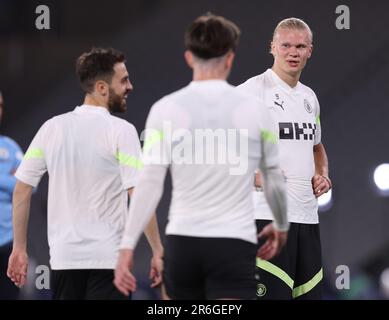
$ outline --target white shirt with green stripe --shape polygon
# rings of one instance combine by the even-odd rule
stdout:
[[[106,108],[83,105],[73,111],[52,118],[44,123],[32,141],[18,170],[15,175],[19,180],[34,187],[37,186],[45,172],[49,173],[48,214],[48,238],[50,250],[50,262],[52,269],[115,269],[118,250],[128,211],[128,189],[135,186],[139,170],[142,165],[140,161],[140,144],[137,132],[134,126],[123,119],[110,115]]]
[[[318,203],[313,193],[311,181],[315,171],[313,147],[321,142],[320,109],[318,100],[313,90],[299,82],[293,89],[286,83],[272,70],[269,69],[265,72],[249,79],[236,88],[256,96],[265,102],[257,108],[267,107],[279,130],[280,167],[283,171],[287,184],[288,216],[289,222],[315,224],[319,222],[318,215]],[[255,204],[255,219],[261,219],[272,220],[271,211],[265,199],[263,192],[254,192],[253,196]]]
[[[164,182],[158,181],[150,169],[158,167],[166,170],[170,166],[173,185],[172,196],[166,234],[209,238],[234,238],[256,243],[257,241],[254,219],[254,205],[251,197],[254,170],[259,166],[267,172],[271,168],[279,168],[278,147],[275,127],[271,120],[267,110],[262,111],[257,108],[259,102],[255,97],[238,91],[225,80],[215,80],[194,81],[182,89],[166,96],[154,104],[149,114],[146,127],[146,138],[144,148],[144,167],[140,180],[148,183],[152,178],[154,184],[159,186]],[[121,247],[134,249],[142,231],[159,199],[159,194],[154,203],[153,188],[144,195],[141,181],[131,204],[130,215]],[[277,219],[282,228],[287,228],[285,214]],[[151,204],[142,201],[146,195]],[[228,156],[234,155],[233,160]]]

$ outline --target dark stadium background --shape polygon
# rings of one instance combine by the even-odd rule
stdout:
[[[314,35],[314,53],[302,75],[302,82],[315,89],[321,105],[322,139],[326,147],[330,162],[330,173],[333,183],[333,204],[330,210],[320,213],[325,279],[325,297],[329,299],[372,298],[383,298],[379,280],[382,271],[389,266],[389,199],[378,195],[372,180],[373,170],[378,164],[389,161],[389,131],[387,125],[389,118],[389,69],[388,2],[383,0],[325,1],[281,0],[267,1],[231,0],[197,1],[169,0],[145,0],[77,1],[71,0],[43,1],[0,0],[0,87],[5,99],[5,112],[1,129],[2,133],[15,139],[25,151],[37,130],[47,118],[70,110],[82,103],[83,95],[78,85],[74,70],[74,63],[79,54],[95,46],[112,46],[125,52],[131,80],[135,88],[127,101],[128,111],[123,117],[135,125],[140,134],[151,105],[162,96],[186,85],[191,79],[191,74],[183,59],[183,33],[188,24],[197,16],[208,11],[225,16],[238,24],[243,32],[230,82],[236,85],[270,67],[272,62],[268,47],[275,24],[283,18],[294,16],[304,19],[312,28]],[[36,265],[48,264],[46,227],[47,176],[33,197],[29,236],[29,253]],[[157,297],[147,287],[150,250],[144,238],[137,250],[135,272],[144,289],[139,291],[136,297],[140,299]],[[51,29],[39,31],[35,27],[35,8],[40,4],[48,5],[51,13]],[[351,29],[339,31],[335,25],[337,5],[348,4],[351,14]],[[336,290],[336,268],[340,265],[348,266],[351,273],[351,290]],[[170,194],[170,181],[166,181],[165,193],[158,211],[162,231],[165,226]],[[48,298],[50,293],[31,289],[25,289],[25,298]]]

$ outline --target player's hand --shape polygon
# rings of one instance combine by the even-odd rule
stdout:
[[[151,286],[153,288],[158,287],[162,282],[163,261],[162,255],[160,254],[154,254],[151,260],[150,274],[149,277],[152,281]]]
[[[332,188],[332,184],[330,179],[327,177],[321,176],[323,175],[316,174],[312,179],[312,184],[313,192],[316,198],[320,197],[322,194],[326,193]]]
[[[288,232],[286,231],[279,231],[275,228],[273,222],[264,227],[258,235],[258,238],[267,238],[266,242],[258,249],[257,253],[257,257],[258,257],[264,260],[271,260],[274,256],[278,255],[285,243],[286,245]]]
[[[9,258],[8,264],[7,275],[17,287],[22,287],[26,282],[27,277],[28,261],[28,256],[26,251],[14,248]]]
[[[121,249],[119,255],[117,265],[115,271],[115,277],[113,282],[117,289],[122,293],[127,296],[132,292],[136,290],[136,279],[130,270],[132,266],[133,262],[133,250],[127,249]]]
[[[254,185],[257,191],[260,191],[262,188],[261,174],[259,170],[255,170],[255,172]]]

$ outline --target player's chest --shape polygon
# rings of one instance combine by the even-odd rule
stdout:
[[[309,97],[302,94],[287,94],[282,90],[271,89],[266,92],[264,98],[266,106],[268,107],[272,116],[277,119],[295,119],[301,121],[315,121],[315,112],[314,110],[315,102],[313,97]]]
[[[287,94],[282,90],[278,90],[274,89],[267,92],[265,98],[265,103],[269,110],[271,115],[276,122],[279,129],[279,138],[282,140],[313,140],[317,129],[316,117],[314,109],[315,103],[314,98],[309,97],[302,94],[292,94],[294,95]]]

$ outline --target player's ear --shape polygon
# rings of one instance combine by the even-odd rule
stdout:
[[[226,68],[230,70],[232,67],[235,56],[235,53],[232,51],[231,51],[227,53],[226,60]]]
[[[185,60],[189,67],[193,69],[193,55],[191,51],[187,50],[186,50],[184,54]]]
[[[271,40],[270,45],[269,53],[273,55],[274,58],[275,54],[275,43],[276,42],[272,41]]]
[[[109,87],[107,83],[108,82],[106,82],[102,80],[97,80],[94,86],[94,91],[100,95],[102,96],[106,96],[107,95],[109,91]]]
[[[313,45],[310,45],[308,54],[308,58],[310,58],[312,54],[313,50]]]

